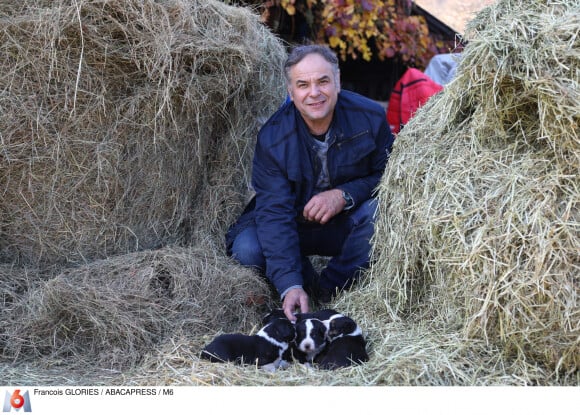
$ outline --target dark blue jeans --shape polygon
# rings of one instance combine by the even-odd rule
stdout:
[[[376,199],[370,199],[350,210],[340,214],[324,225],[307,222],[298,222],[298,229],[302,258],[304,286],[306,288],[316,283],[323,288],[329,290],[348,288],[369,265],[371,245],[370,240],[374,231],[374,216],[377,204]],[[236,234],[230,235],[231,241],[229,248],[230,255],[244,265],[257,268],[261,273],[265,275],[266,263],[258,237],[254,220],[246,222],[243,227],[238,227]],[[314,255],[331,257],[327,265],[318,276],[311,263],[309,257]]]

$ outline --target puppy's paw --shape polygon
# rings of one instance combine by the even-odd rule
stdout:
[[[260,367],[263,370],[270,373],[274,373],[276,371],[277,367],[275,363],[271,363],[264,365]]]

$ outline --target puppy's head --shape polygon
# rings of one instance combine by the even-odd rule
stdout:
[[[274,318],[265,326],[261,330],[267,337],[279,343],[288,343],[292,342],[295,338],[296,334],[295,330],[294,325],[291,321],[286,318]]]
[[[348,317],[341,315],[337,315],[336,318],[332,318],[327,321],[328,331],[328,337],[331,341],[337,338],[345,336],[354,336],[363,334],[361,330],[355,321]]]
[[[321,320],[313,318],[297,318],[297,321],[295,322],[296,338],[295,342],[299,350],[308,355],[314,355],[324,348],[326,341],[327,329],[325,325]]]
[[[287,319],[286,315],[282,309],[273,309],[262,318],[262,325],[264,326],[268,324],[277,319]]]

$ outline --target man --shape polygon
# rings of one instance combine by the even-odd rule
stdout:
[[[284,66],[289,98],[259,131],[253,162],[252,182],[256,195],[226,237],[229,253],[242,264],[255,267],[266,275],[283,300],[282,308],[289,319],[294,320],[294,311],[309,312],[309,295],[317,301],[328,302],[337,289],[347,289],[369,265],[373,220],[376,204],[373,194],[382,176],[394,139],[387,122],[384,108],[369,99],[348,91],[341,91],[338,61],[335,53],[326,45],[311,45],[294,48]],[[332,257],[318,276],[309,259],[311,255]]]

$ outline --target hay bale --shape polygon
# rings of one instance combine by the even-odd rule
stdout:
[[[0,264],[0,321],[8,321],[8,313],[12,310],[15,305],[26,292],[34,286],[35,280],[42,278],[36,273],[32,273],[28,270],[10,265]]]
[[[249,168],[257,128],[285,97],[281,64],[286,55],[283,44],[260,23],[258,16],[247,9],[227,6],[218,1],[142,1],[120,0],[56,1],[28,0],[0,8],[0,47],[6,59],[0,63],[0,168],[0,262],[11,263],[0,268],[1,317],[0,346],[4,359],[73,367],[126,367],[136,363],[170,337],[250,328],[258,318],[256,304],[245,303],[249,294],[267,296],[270,290],[262,278],[224,257],[222,235],[243,207],[248,192]],[[178,248],[174,243],[186,242],[190,248]]]
[[[258,16],[247,9],[228,6],[217,0],[179,0],[169,1],[138,0],[25,1],[4,6],[0,18],[0,75],[0,262],[17,262],[30,267],[75,264],[188,240],[192,234],[202,230],[220,235],[242,207],[248,188],[250,159],[260,119],[273,111],[285,96],[281,67],[286,54],[283,44],[259,22]]]
[[[578,127],[580,115],[580,1],[554,2],[500,0],[496,5],[484,9],[470,24],[466,32],[469,40],[454,81],[422,108],[399,135],[379,190],[379,209],[373,251],[375,265],[371,268],[366,300],[374,302],[377,313],[387,312],[392,319],[428,319],[440,328],[457,328],[466,339],[481,339],[511,359],[546,368],[547,376],[556,377],[576,373],[580,364],[580,249],[580,144]]]
[[[185,336],[191,339],[219,331],[248,330],[260,319],[260,308],[247,303],[248,294],[268,296],[269,292],[265,281],[250,270],[216,254],[217,250],[209,239],[195,248],[167,247],[159,250],[138,252],[94,262],[82,267],[66,270],[55,277],[44,281],[37,280],[35,286],[13,301],[13,305],[2,312],[3,324],[0,337],[0,348],[5,359],[28,363],[42,359],[50,361],[52,365],[66,361],[68,366],[87,365],[94,369],[103,367],[121,369],[137,363],[167,339]]]

